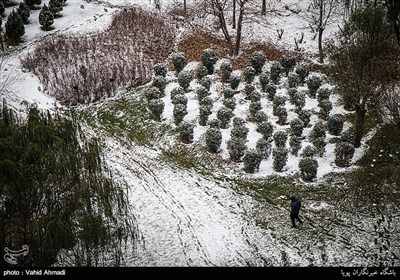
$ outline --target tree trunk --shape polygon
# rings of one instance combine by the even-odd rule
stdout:
[[[187,7],[187,2],[188,1],[184,0],[183,4],[184,14],[186,17]]]
[[[236,29],[236,0],[233,0],[233,7],[232,22],[232,29]]]
[[[362,105],[358,104],[356,108],[356,119],[355,134],[355,138],[354,147],[357,148],[361,146],[361,142],[363,135],[364,131],[364,127],[365,117],[367,110]]]
[[[262,0],[262,4],[261,13],[262,15],[266,15],[266,0]]]
[[[322,45],[323,41],[322,39],[323,35],[323,31],[325,30],[321,27],[320,29],[319,27],[318,34],[318,41],[319,57],[319,62],[322,63],[324,62],[324,56],[323,43]]]
[[[231,37],[228,31],[228,30],[224,14],[224,10],[220,3],[217,1],[213,1],[214,7],[215,8],[217,9],[216,14],[219,20],[220,26],[224,35],[224,37],[228,45],[230,54],[232,56],[234,53],[234,48],[233,46]]]
[[[236,36],[235,51],[234,53],[236,57],[239,53],[241,41],[242,31],[242,27],[244,12],[244,6],[245,2],[240,2],[240,8],[238,21],[237,28]]]

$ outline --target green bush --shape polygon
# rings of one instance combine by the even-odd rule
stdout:
[[[302,158],[299,162],[299,167],[301,174],[302,179],[306,181],[311,181],[315,179],[318,171],[318,163],[316,159],[309,157],[305,157],[307,158]]]
[[[262,156],[258,150],[254,149],[247,150],[243,158],[244,167],[244,171],[248,173],[253,173],[258,170],[262,160]]]

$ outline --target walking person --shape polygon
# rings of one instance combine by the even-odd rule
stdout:
[[[299,220],[297,221],[301,224],[303,224],[303,222],[299,217],[299,213],[301,205],[301,203],[296,197],[292,196],[291,199],[291,209],[290,216],[292,224],[293,227],[297,227],[296,226],[295,220]]]

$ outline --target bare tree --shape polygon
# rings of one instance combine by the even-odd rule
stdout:
[[[393,25],[395,34],[398,42],[400,45],[400,1],[396,0],[386,0],[385,2],[388,12],[389,19],[390,19]]]
[[[261,14],[264,15],[266,15],[266,0],[262,0]]]
[[[245,4],[250,0],[237,0],[237,4],[239,5],[239,15],[237,23],[236,38],[234,53],[236,56],[239,54],[240,47],[242,35],[242,31],[243,19],[245,12]]]
[[[310,4],[307,11],[307,16],[310,22],[310,26],[317,32],[318,36],[319,62],[323,63],[324,61],[323,36],[323,33],[326,28],[327,24],[330,22],[331,16],[335,10],[337,8],[338,4],[336,0],[313,0]]]

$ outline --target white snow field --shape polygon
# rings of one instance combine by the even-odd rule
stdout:
[[[243,174],[237,166],[230,171],[218,170],[214,173],[195,168],[184,168],[163,159],[161,147],[150,147],[131,142],[119,135],[112,135],[101,123],[93,127],[87,127],[88,134],[99,137],[103,144],[105,158],[116,180],[127,185],[132,212],[136,218],[139,236],[135,249],[128,248],[125,254],[124,265],[129,266],[307,266],[376,266],[381,263],[388,266],[399,266],[400,246],[399,232],[400,213],[394,211],[391,216],[372,215],[380,205],[366,205],[361,211],[352,212],[346,202],[345,195],[347,191],[345,183],[332,186],[322,180],[299,187],[282,184],[278,193],[268,187],[269,181],[280,180],[274,177],[270,161],[264,162],[255,176]],[[61,17],[55,20],[54,30],[46,32],[41,30],[37,21],[39,10],[33,11],[21,45],[11,49],[1,65],[0,84],[9,83],[6,91],[2,91],[0,98],[5,98],[9,106],[23,114],[26,104],[36,104],[41,109],[64,108],[54,98],[46,94],[38,78],[31,73],[22,70],[19,59],[35,48],[36,44],[47,36],[57,33],[83,33],[104,29],[110,21],[113,14],[126,5],[137,5],[154,10],[154,1],[148,0],[135,1],[123,0],[92,2],[77,0],[68,0]],[[301,45],[302,50],[314,56],[317,52],[317,41],[312,39],[313,35],[302,15],[290,13],[283,8],[285,4],[290,7],[304,9],[309,1],[272,1],[284,14],[280,17],[271,17],[266,25],[251,23],[244,26],[244,41],[271,40],[290,49],[294,49],[294,41],[303,31],[305,40]],[[294,194],[302,196],[303,207],[300,214],[304,219],[304,225],[298,229],[291,228],[289,216],[289,197]],[[97,116],[96,110],[107,111],[117,99],[135,100],[135,95],[123,91],[116,96],[100,103],[79,107],[92,113],[95,120]],[[326,157],[320,160],[319,179],[333,171],[345,171],[333,167],[331,157],[334,145],[327,147]],[[295,174],[298,161],[290,160],[283,174],[289,176]],[[337,28],[337,24],[331,24],[325,31],[325,36],[331,36]],[[239,182],[257,179],[256,190]],[[286,30],[281,40],[277,41],[276,28]],[[164,117],[169,120],[173,111],[171,107],[165,109]],[[361,158],[366,145],[356,151],[355,159]],[[162,10],[174,1],[160,1]],[[343,200],[337,201],[333,194],[343,194]],[[118,118],[123,118],[125,112],[114,112]],[[229,132],[225,132],[223,143],[229,138]],[[313,107],[310,99],[306,106]],[[264,182],[267,189],[261,189]],[[263,191],[267,195],[259,197]],[[226,158],[226,149],[222,153]],[[202,134],[197,130],[197,137]],[[395,259],[394,263],[386,262]]]

